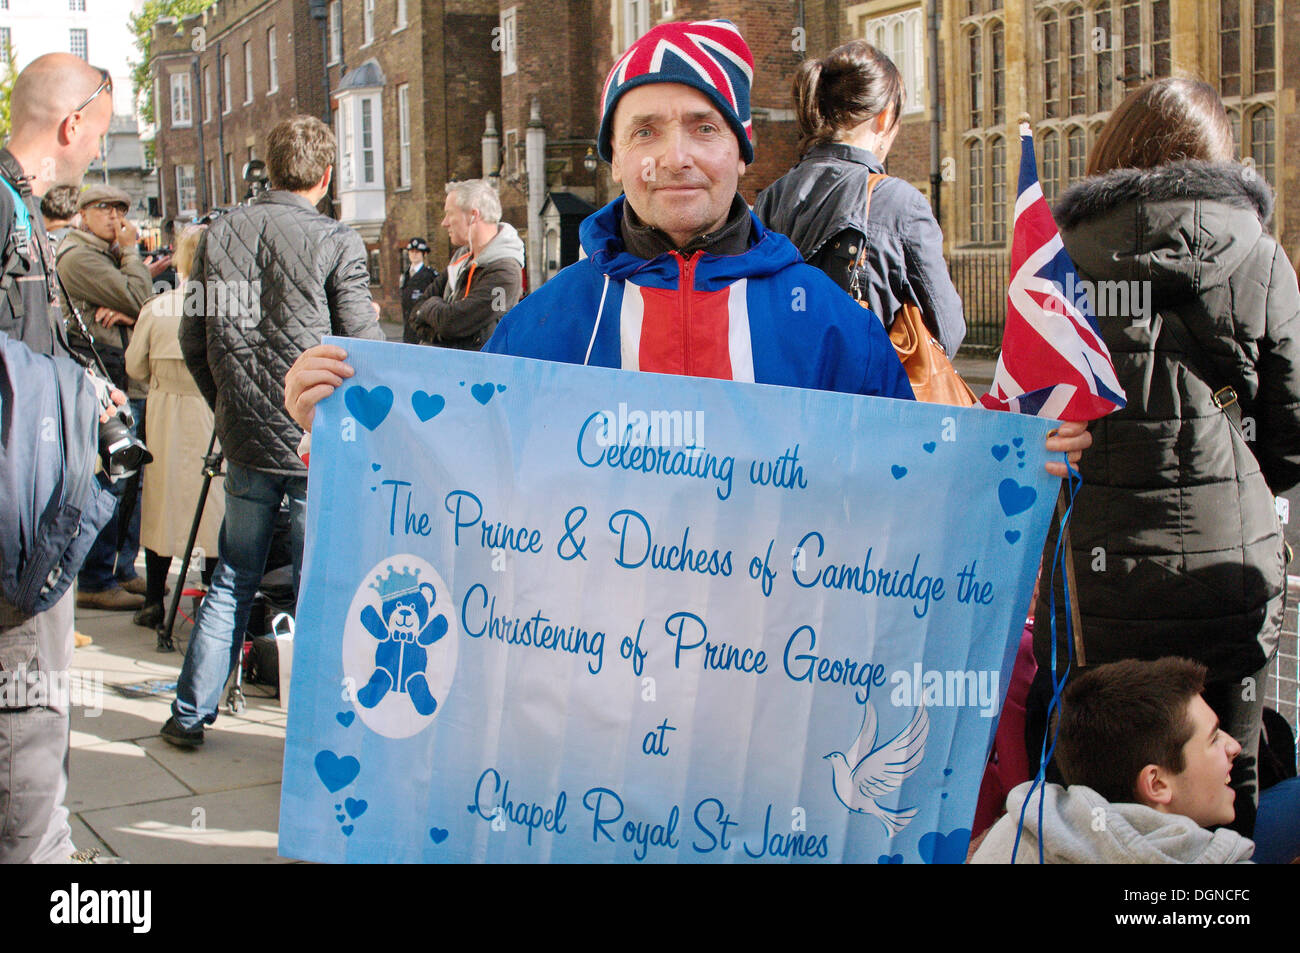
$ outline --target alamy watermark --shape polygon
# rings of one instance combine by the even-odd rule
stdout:
[[[699,410],[629,410],[626,402],[620,402],[617,412],[602,409],[591,422],[595,429],[595,440],[598,445],[606,447],[619,445],[693,448],[705,446],[704,429],[704,412]]]
[[[1066,300],[1082,313],[1086,312],[1089,302],[1092,307],[1092,312],[1097,318],[1122,317],[1129,318],[1132,324],[1149,324],[1152,314],[1152,282],[1145,280],[1106,280],[1094,281],[1077,279],[1073,272],[1068,272],[1062,291]],[[1051,308],[1056,299],[1049,298],[1047,307]]]
[[[47,707],[66,712],[73,706],[85,708],[86,717],[97,717],[103,711],[103,671],[63,671],[49,672],[40,670],[28,671],[24,666],[12,671],[0,671],[0,708]]]

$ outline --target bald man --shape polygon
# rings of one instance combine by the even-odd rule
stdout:
[[[17,76],[11,94],[11,133],[5,149],[0,149],[0,243],[3,277],[0,287],[0,330],[38,355],[62,357],[69,353],[55,301],[54,269],[38,201],[55,184],[79,185],[113,116],[109,74],[69,54],[58,53],[39,57]],[[0,790],[0,863],[61,862],[77,859],[63,802],[67,786],[69,715],[67,694],[51,690],[38,695],[28,686],[37,672],[52,689],[70,669],[73,647],[73,594],[67,587],[61,598],[45,610],[29,615],[0,594]],[[37,513],[50,471],[58,478],[57,459],[38,453],[37,423],[15,420],[0,435],[5,497],[14,501],[0,512],[0,575],[8,595],[20,603],[26,596],[22,581],[33,574],[54,592],[69,584],[86,552],[69,541],[73,528],[32,523],[26,510],[34,499]],[[94,480],[74,479],[65,456],[62,462],[68,493],[88,483],[93,487],[67,505],[83,509],[79,533],[97,535],[112,508],[96,523],[89,513],[99,513]],[[64,416],[65,452],[93,439],[92,423]],[[5,370],[28,375],[9,384],[15,387],[47,379],[24,371],[26,350],[9,342],[15,360]],[[69,561],[46,576],[45,547]],[[20,471],[19,461],[34,461],[35,473]],[[20,692],[15,674],[20,671],[29,676]],[[87,379],[74,370],[69,379],[84,386]],[[13,542],[26,534],[26,548]],[[55,361],[66,370],[71,362]]]

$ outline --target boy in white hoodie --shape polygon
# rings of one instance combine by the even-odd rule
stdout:
[[[1254,842],[1220,826],[1233,821],[1235,792],[1228,782],[1232,764],[1242,745],[1220,728],[1218,718],[1201,697],[1207,669],[1187,659],[1166,658],[1151,662],[1128,660],[1085,670],[1066,686],[1061,703],[1056,760],[1069,786],[1045,785],[1040,825],[1038,795],[1029,798],[1015,862],[1038,863],[1040,839],[1043,863],[1191,863],[1206,864],[1250,862]],[[1030,782],[1010,792],[1006,814],[991,829],[972,857],[971,863],[1009,864]]]

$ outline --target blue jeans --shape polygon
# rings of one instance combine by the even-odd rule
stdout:
[[[78,575],[78,590],[85,593],[103,592],[114,588],[121,582],[126,582],[136,578],[135,562],[139,547],[142,481],[139,475],[112,485],[109,490],[119,497],[118,507],[97,536]],[[119,531],[119,512],[126,501],[123,495],[129,490],[134,490],[135,498],[131,519],[119,550],[117,543]],[[135,422],[130,431],[138,437],[145,425],[146,403],[145,399],[131,399],[129,403]]]
[[[219,560],[208,592],[200,608],[177,687],[172,712],[180,726],[188,730],[215,721],[223,689],[240,656],[251,607],[263,575],[277,514],[284,496],[289,496],[295,596],[297,591],[303,553],[307,486],[306,477],[277,476],[226,462],[225,485],[226,510],[219,537]]]

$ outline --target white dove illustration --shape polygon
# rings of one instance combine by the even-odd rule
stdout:
[[[902,830],[916,815],[918,808],[893,809],[879,805],[876,801],[898,789],[902,782],[920,766],[930,726],[929,716],[923,705],[917,709],[910,723],[891,740],[877,745],[878,719],[873,705],[868,699],[864,706],[864,718],[860,732],[847,757],[843,752],[832,752],[823,758],[832,762],[834,794],[851,811],[874,817],[881,821],[891,836]]]

